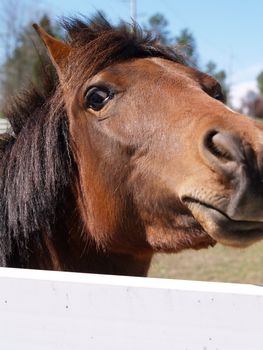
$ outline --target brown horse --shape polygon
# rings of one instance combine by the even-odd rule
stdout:
[[[138,28],[112,27],[104,18],[85,23],[79,20],[69,21],[64,24],[70,37],[68,44],[57,40],[35,26],[43,40],[58,74],[58,79],[40,92],[34,90],[21,94],[6,114],[12,126],[12,132],[1,136],[1,187],[0,218],[1,236],[0,254],[3,266],[8,266],[133,275],[146,275],[154,252],[176,252],[189,248],[198,249],[220,243],[243,248],[263,238],[263,188],[262,179],[263,129],[260,123],[234,112],[224,105],[220,85],[211,77],[185,65],[176,52],[160,44],[148,34],[142,33]]]

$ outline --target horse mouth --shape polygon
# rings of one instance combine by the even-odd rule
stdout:
[[[224,211],[210,204],[191,197],[184,197],[182,201],[192,213],[192,214],[210,236],[220,243],[227,245],[239,247],[245,247],[250,245],[263,238],[263,221],[239,221],[231,219]]]

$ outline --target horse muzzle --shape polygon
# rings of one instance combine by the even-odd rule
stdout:
[[[181,197],[182,200],[191,211],[194,216],[204,228],[210,236],[224,244],[235,246],[244,246],[249,245],[262,238],[263,238],[263,176],[262,155],[255,151],[251,145],[235,135],[229,132],[211,130],[205,134],[201,144],[200,152],[206,164],[213,172],[217,173],[219,179],[224,183],[228,190],[225,194],[216,193],[213,200],[213,196],[208,197],[196,195],[195,191],[191,191]],[[221,196],[223,199],[218,201]]]

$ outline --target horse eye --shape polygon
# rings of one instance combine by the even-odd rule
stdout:
[[[225,103],[226,101],[225,97],[223,93],[219,93],[215,95],[214,94],[214,98],[219,101]]]
[[[225,97],[223,92],[222,91],[221,87],[217,87],[217,88],[213,95],[213,99],[214,97],[215,99],[220,101],[224,103],[225,101]]]
[[[98,111],[102,109],[105,106],[109,100],[113,98],[113,93],[108,90],[110,89],[98,87],[91,87],[87,92],[85,96],[85,107],[88,108],[95,110],[93,111]]]

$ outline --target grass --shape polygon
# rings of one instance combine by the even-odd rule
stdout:
[[[213,248],[205,249],[197,251],[189,250],[176,254],[171,255],[159,254],[155,256],[148,276],[155,277],[174,278],[178,279],[212,281],[233,282],[259,284],[263,284],[263,242],[260,242],[246,249],[236,249],[222,246],[218,244]]]

